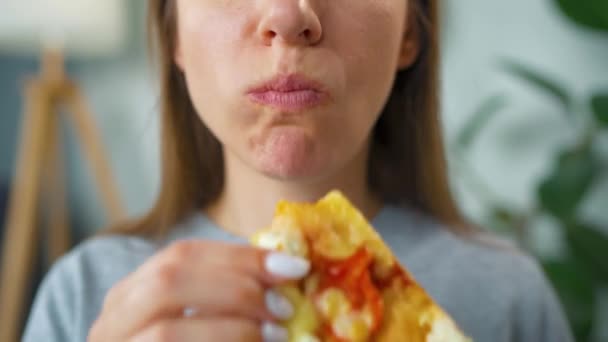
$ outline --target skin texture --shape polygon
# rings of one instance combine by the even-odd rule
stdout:
[[[369,192],[366,185],[366,168],[371,131],[388,97],[397,71],[412,64],[417,54],[417,46],[408,29],[408,1],[380,0],[258,0],[177,0],[178,44],[175,54],[175,62],[184,73],[192,102],[201,118],[223,145],[226,169],[225,188],[220,200],[206,211],[221,225],[241,235],[248,235],[253,227],[269,222],[274,205],[279,199],[314,201],[333,188],[340,188],[365,213],[371,216],[380,205]],[[321,83],[328,99],[322,105],[296,112],[289,112],[252,102],[247,95],[250,88],[276,76],[293,73],[301,74]],[[258,203],[255,212],[247,208],[252,201]]]

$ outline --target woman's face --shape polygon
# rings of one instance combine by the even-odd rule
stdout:
[[[415,44],[406,38],[408,0],[177,0],[178,41],[175,59],[185,75],[190,95],[198,114],[224,146],[225,155],[228,160],[281,180],[312,180],[341,171],[366,152],[371,130],[387,99],[398,69],[408,66],[415,57]],[[259,88],[261,84],[273,79],[280,80],[277,85]]]

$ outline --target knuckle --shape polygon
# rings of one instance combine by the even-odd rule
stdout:
[[[180,281],[181,275],[181,269],[179,264],[168,262],[160,265],[156,268],[154,272],[153,283],[153,288],[161,293],[172,292],[178,285]]]
[[[248,277],[237,282],[238,286],[234,290],[232,297],[236,304],[249,303],[257,303],[261,302],[264,294],[263,286],[256,281]]]
[[[191,258],[200,243],[197,243],[193,241],[178,241],[170,245],[167,249],[167,258],[175,260],[186,260]]]

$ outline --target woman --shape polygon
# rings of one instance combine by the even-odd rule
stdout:
[[[286,332],[276,323],[294,313],[290,303],[270,289],[273,285],[303,276],[310,266],[303,260],[246,246],[243,242],[257,229],[269,224],[277,200],[315,201],[331,189],[341,189],[372,222],[405,265],[469,336],[478,341],[568,341],[572,340],[560,307],[537,265],[531,259],[497,242],[481,242],[480,233],[468,228],[459,215],[448,189],[438,114],[438,0],[150,0],[150,25],[158,43],[161,81],[163,180],[158,203],[143,220],[114,228],[109,235],[92,239],[74,250],[55,265],[39,291],[25,332],[25,341],[271,341],[286,341]]]

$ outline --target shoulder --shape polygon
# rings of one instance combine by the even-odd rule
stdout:
[[[467,286],[473,291],[491,292],[504,300],[514,303],[523,297],[548,287],[548,283],[541,265],[533,256],[519,248],[515,242],[488,231],[475,230],[465,234],[455,233],[453,229],[435,221],[428,220],[429,229],[433,231],[429,238],[416,250],[417,258],[428,260],[429,264],[423,266],[428,269],[433,269],[449,278],[453,285]]]
[[[46,276],[45,280],[50,281],[59,279],[76,281],[79,279],[85,279],[90,277],[97,278],[113,278],[108,275],[120,272],[123,268],[125,272],[151,255],[155,249],[155,244],[143,238],[118,235],[109,235],[107,236],[98,236],[92,237],[80,243],[69,252],[57,260],[53,265]]]
[[[102,262],[105,264],[115,259],[119,259],[121,262],[136,261],[153,253],[159,248],[160,244],[144,237],[123,235],[102,235],[89,238],[78,245],[67,255],[67,259],[72,259],[93,264],[97,261]]]
[[[573,341],[572,335],[562,307],[551,284],[548,280],[539,262],[530,255],[518,249],[511,243],[488,233],[480,232],[464,237],[455,235],[447,231],[437,238],[433,249],[438,255],[435,259],[435,274],[424,279],[428,282],[445,281],[446,285],[430,285],[453,314],[461,319],[463,325],[482,336],[488,337],[499,332],[518,341]],[[487,329],[479,326],[479,321],[484,321]]]
[[[92,237],[82,242],[55,262],[45,277],[40,289],[41,294],[49,290],[56,295],[75,295],[70,298],[95,298],[104,294],[115,283],[133,271],[156,251],[156,244],[146,239],[139,237],[116,235]],[[52,291],[61,287],[63,291]]]
[[[90,237],[77,245],[71,251],[60,258],[54,264],[46,275],[39,292],[44,293],[50,289],[59,288],[65,289],[58,292],[61,296],[67,293],[66,289],[73,288],[75,292],[87,298],[96,298],[104,294],[116,283],[134,271],[148,259],[169,244],[177,240],[191,238],[193,223],[190,217],[185,220],[177,224],[167,235],[157,239],[148,238],[143,236],[120,234],[102,234]]]
[[[44,278],[37,291],[35,300],[31,309],[23,338],[24,341],[71,341],[86,340],[88,328],[96,317],[105,297],[106,292],[118,281],[128,274],[149,256],[154,249],[153,245],[143,239],[121,236],[105,236],[92,238],[80,244],[71,251],[56,261]]]
[[[519,281],[532,281],[539,278],[543,279],[543,273],[537,261],[528,254],[517,247],[516,243],[488,231],[476,230],[466,234],[455,233],[455,230],[433,218],[413,210],[392,208],[384,212],[384,216],[377,221],[382,236],[399,257],[414,264],[412,267],[429,270],[436,269],[449,270],[460,277],[482,277],[486,280],[493,278],[509,278],[512,283]]]
[[[32,341],[86,341],[89,328],[98,315],[108,291],[117,283],[133,272],[161,249],[178,240],[205,237],[205,230],[200,229],[201,221],[190,217],[174,227],[167,236],[155,240],[138,236],[120,235],[101,235],[92,237],[80,243],[69,252],[56,261],[44,278],[37,291],[35,299],[29,315],[23,340],[27,342]]]
[[[105,279],[110,280],[128,273],[154,253],[157,248],[156,244],[146,239],[140,237],[117,235],[110,235],[106,236],[96,236],[88,239],[79,244],[68,253],[58,260],[49,272],[49,278],[55,273],[72,273],[74,277],[81,278],[86,281],[88,277],[97,282]]]
[[[543,273],[539,264],[534,257],[521,249],[512,241],[489,232],[477,231],[463,235],[455,233],[447,228],[443,228],[442,232],[438,232],[430,243],[435,245],[436,250],[441,250],[440,254],[446,263],[459,266],[459,270],[476,274],[482,274],[486,277],[492,277],[509,278],[511,284],[517,284],[521,281],[525,282],[538,279]]]
[[[520,249],[511,241],[486,231],[475,231],[466,235],[456,234],[453,229],[423,215],[404,212],[399,215],[393,215],[393,228],[384,234],[387,242],[404,265],[437,302],[452,315],[459,325],[476,340],[517,341],[571,341],[570,331],[561,307],[553,289],[548,281],[540,264],[535,258]]]
[[[79,264],[91,271],[106,273],[119,273],[133,269],[157,252],[173,242],[184,239],[196,238],[195,230],[199,224],[197,215],[190,215],[180,222],[176,223],[165,235],[155,238],[137,235],[103,233],[91,237],[80,243],[75,247],[56,264],[58,268],[72,267]]]
[[[176,224],[166,234],[156,239],[138,235],[116,234],[102,234],[93,236],[80,243],[56,262],[49,272],[47,278],[54,278],[60,274],[96,284],[110,284],[132,272],[149,258],[172,243],[180,240],[198,238],[205,238],[209,229],[205,226],[209,224],[202,221],[200,215],[191,214]]]
[[[480,336],[485,336],[502,331],[507,336],[519,341],[572,341],[571,331],[558,298],[541,265],[534,257],[519,249],[513,243],[486,232],[477,232],[469,236],[458,236],[446,230],[436,240],[433,250],[439,255],[435,257],[435,274],[424,280],[436,281],[440,279],[446,281],[447,286],[428,285],[434,288],[453,314],[461,318],[463,325],[472,330],[479,331]],[[479,328],[479,321],[484,321],[491,329]]]

